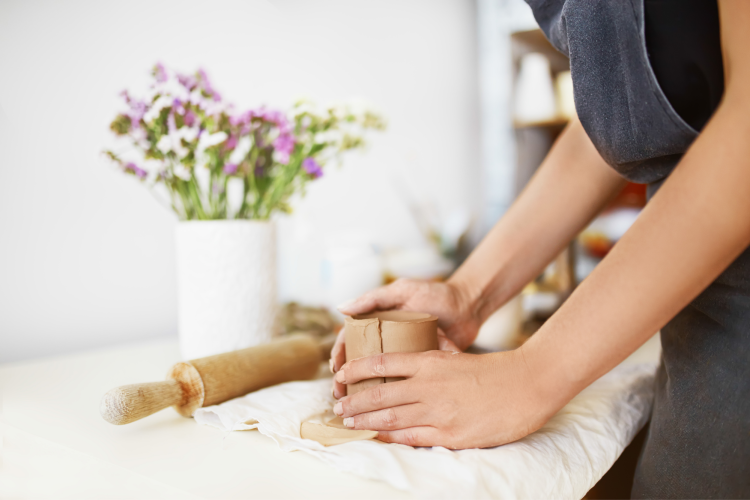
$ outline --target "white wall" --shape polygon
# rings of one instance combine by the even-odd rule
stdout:
[[[464,206],[478,212],[481,205],[478,140],[475,14],[472,0],[424,0],[142,1],[112,2],[71,0],[63,2],[1,0],[0,11],[0,361],[15,360],[177,333],[173,233],[176,219],[141,186],[113,169],[99,154],[111,141],[107,125],[120,107],[117,94],[124,87],[136,91],[145,87],[149,68],[158,60],[185,72],[204,65],[224,96],[244,108],[264,103],[283,107],[302,95],[323,103],[358,97],[373,103],[390,121],[388,132],[373,138],[365,155],[353,154],[341,171],[330,171],[296,207],[296,215],[280,222],[281,268],[281,298],[315,302],[319,294],[316,261],[323,239],[357,227],[382,246],[419,244],[420,238],[399,191],[405,190],[421,201],[432,201],[445,211]]]

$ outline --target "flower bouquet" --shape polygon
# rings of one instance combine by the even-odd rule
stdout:
[[[147,184],[158,198],[173,209],[181,221],[177,229],[177,253],[180,339],[183,356],[188,359],[255,345],[270,340],[276,308],[275,230],[270,219],[274,213],[291,212],[290,199],[296,193],[303,194],[308,183],[321,177],[326,166],[341,159],[341,153],[364,146],[363,133],[367,130],[382,130],[384,125],[380,116],[368,111],[355,112],[350,106],[332,106],[319,111],[306,101],[296,103],[288,113],[264,107],[240,112],[224,101],[202,69],[191,75],[176,73],[157,63],[151,72],[153,80],[145,97],[137,98],[126,91],[121,92],[127,108],[111,122],[110,129],[127,144],[123,151],[106,150],[105,154],[124,172]]]
[[[191,75],[184,75],[168,70],[159,63],[152,70],[153,82],[145,98],[137,99],[126,91],[121,92],[128,110],[117,115],[109,127],[116,135],[127,140],[130,146],[125,153],[105,152],[123,171],[135,176],[151,186],[165,186],[169,197],[169,204],[182,220],[248,219],[267,220],[275,212],[290,212],[289,199],[295,192],[303,193],[307,183],[322,176],[325,165],[340,158],[341,153],[364,146],[362,134],[367,129],[383,130],[383,119],[368,110],[356,114],[350,107],[340,106],[317,111],[307,102],[298,102],[289,113],[263,107],[237,113],[233,106],[225,103],[202,69]]]

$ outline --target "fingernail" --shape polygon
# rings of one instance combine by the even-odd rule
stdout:
[[[335,363],[333,358],[330,358],[329,361],[329,368],[331,373],[334,374],[335,374]]]
[[[346,427],[353,428],[354,426],[354,424],[353,417],[348,417],[343,419],[343,423]]]
[[[336,392],[334,387],[332,387],[331,390],[331,394],[333,398],[338,399],[337,395],[336,397]]]
[[[337,309],[338,310],[342,312],[345,311],[352,305],[356,302],[356,299],[350,299],[340,304],[336,307]]]
[[[336,403],[333,408],[333,411],[336,415],[341,416],[343,413],[343,408],[342,401],[341,403],[340,401]]]
[[[335,377],[334,377],[337,382],[344,384],[346,383],[345,371],[346,370],[342,369],[336,373]]]

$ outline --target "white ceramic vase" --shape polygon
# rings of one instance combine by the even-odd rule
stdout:
[[[177,275],[178,287],[178,322],[181,353],[184,359],[192,359],[257,345],[270,340],[277,307],[276,282],[276,234],[273,222],[241,220],[217,220],[213,221],[188,221],[179,223],[176,232]]]

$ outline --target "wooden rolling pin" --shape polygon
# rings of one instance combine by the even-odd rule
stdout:
[[[113,424],[120,425],[133,422],[170,406],[183,416],[190,417],[199,408],[220,403],[262,388],[289,381],[311,379],[318,373],[320,362],[328,359],[335,336],[330,336],[320,341],[306,334],[294,334],[271,343],[175,364],[168,373],[166,381],[127,385],[112,389],[105,394],[100,406],[100,412],[103,418]]]

